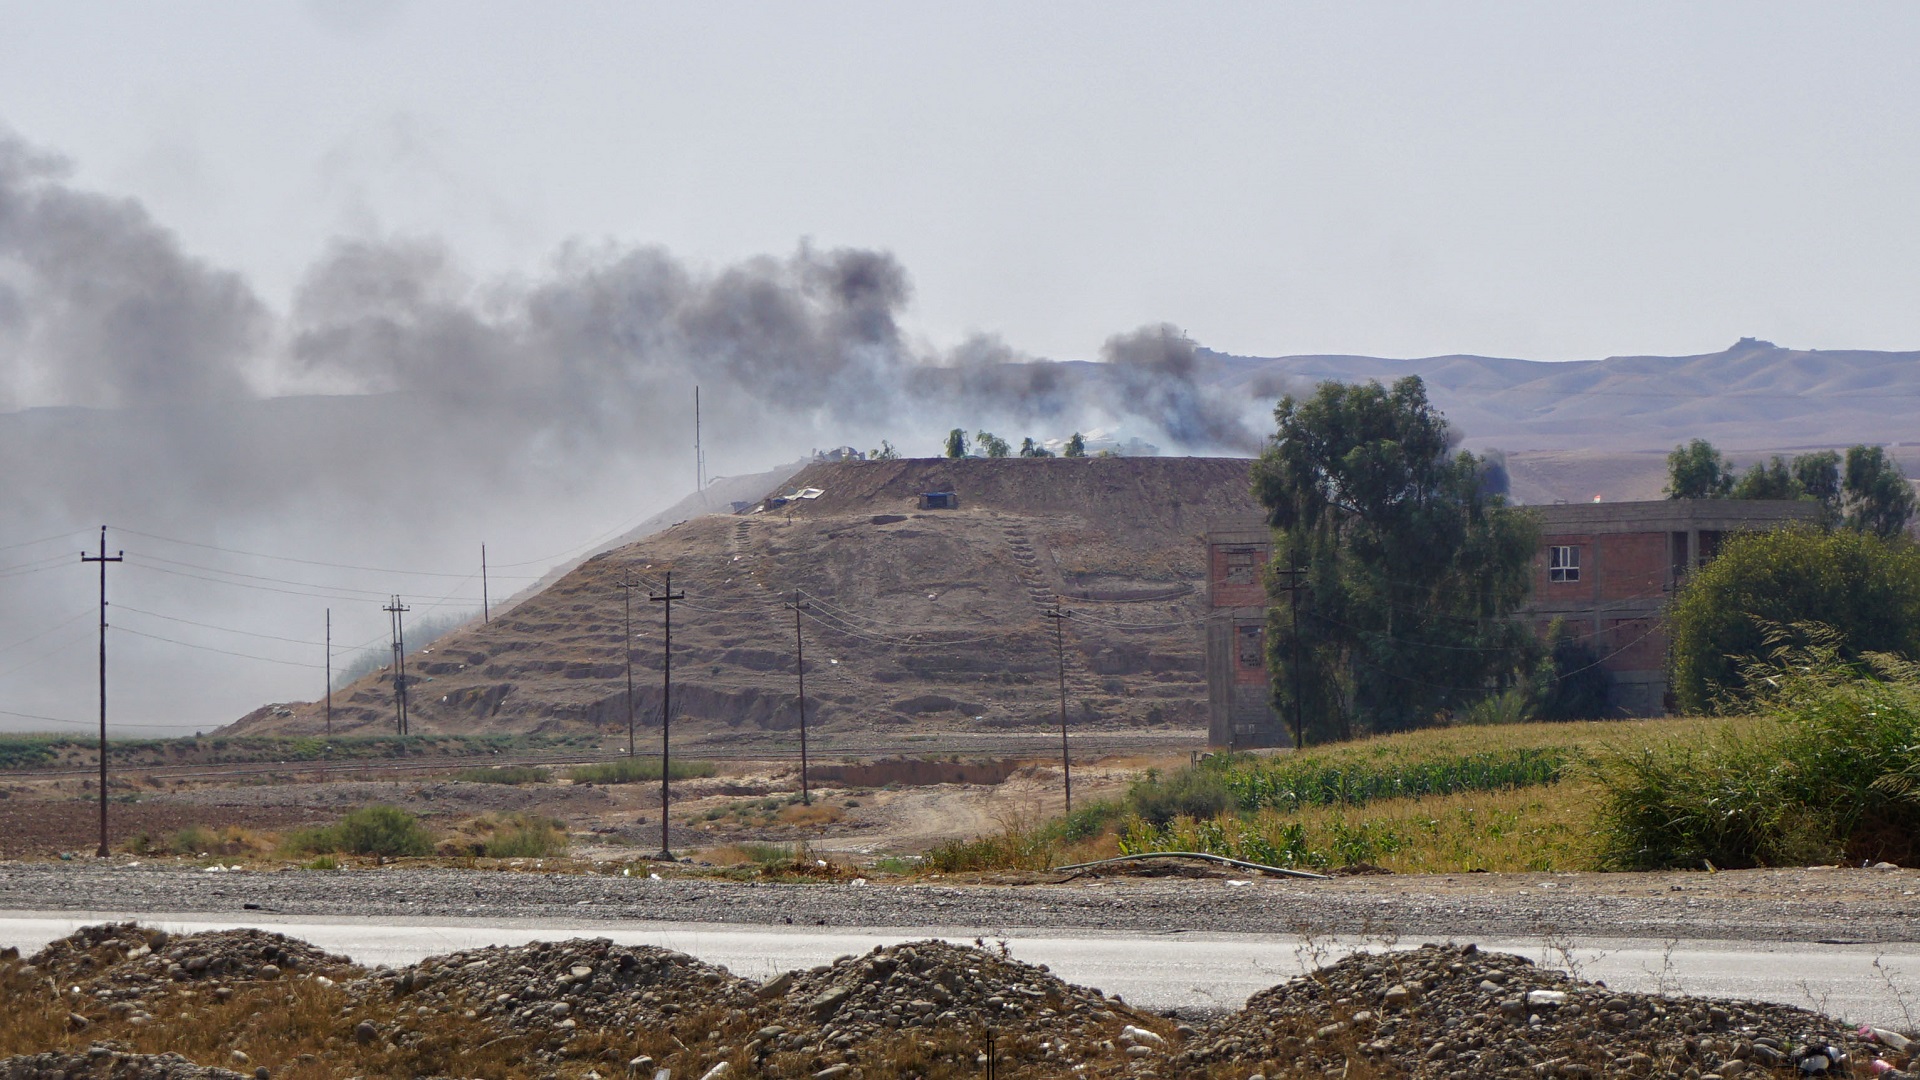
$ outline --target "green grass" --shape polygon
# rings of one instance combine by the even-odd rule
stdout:
[[[282,840],[282,850],[289,855],[355,854],[390,857],[431,855],[434,849],[434,837],[415,815],[394,806],[371,805],[354,809],[334,825],[311,827],[294,831]]]
[[[1297,755],[1219,755],[1192,767],[1144,774],[1118,802],[1078,804],[1073,818],[1014,825],[991,835],[947,842],[927,851],[922,870],[941,873],[1043,869],[1106,854],[1193,849],[1287,867],[1328,870],[1368,863],[1402,873],[1594,869],[1601,866],[1594,816],[1600,793],[1589,765],[1610,746],[1700,742],[1719,722],[1692,717],[1634,721],[1505,724],[1432,729],[1315,748]]]
[[[1316,806],[1358,806],[1379,800],[1520,789],[1556,783],[1566,775],[1577,751],[1562,747],[1518,747],[1465,754],[1446,754],[1426,759],[1376,760],[1304,757],[1280,758],[1216,757],[1202,764],[1199,771],[1215,773],[1221,787],[1239,809],[1293,811]]]
[[[569,770],[568,777],[575,782],[586,782],[602,784],[615,784],[656,781],[661,777],[660,762],[655,758],[624,757],[609,761],[577,766]],[[704,761],[674,760],[671,766],[671,778],[675,780],[710,777],[716,775],[716,766],[711,762]]]
[[[551,770],[543,768],[519,765],[481,767],[462,769],[452,774],[450,779],[461,782],[513,785],[548,783],[552,778]]]

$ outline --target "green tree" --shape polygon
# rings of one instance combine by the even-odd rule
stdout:
[[[1693,439],[1685,447],[1677,447],[1668,457],[1670,479],[1666,491],[1670,499],[1725,498],[1732,489],[1734,478],[1732,470],[1718,450],[1704,439]]]
[[[976,435],[977,444],[989,458],[1005,458],[1011,455],[1011,447],[1008,442],[987,431],[981,430]]]
[[[1735,499],[1754,500],[1795,500],[1804,497],[1806,492],[1795,473],[1781,456],[1775,454],[1769,463],[1755,463],[1731,488],[1731,497]]]
[[[1792,528],[1730,537],[1713,562],[1689,576],[1668,611],[1672,687],[1682,709],[1691,713],[1741,707],[1744,701],[1742,671],[1747,664],[1772,652],[1767,634],[1816,625],[1832,630],[1840,657],[1852,663],[1868,652],[1887,652],[1920,659],[1920,550],[1907,543],[1850,532]]]
[[[1054,456],[1052,452],[1039,445],[1030,437],[1025,437],[1019,452],[1020,456],[1026,458],[1050,458]]]
[[[883,440],[879,449],[871,450],[868,455],[870,460],[883,461],[890,461],[899,459],[899,454],[889,441]]]
[[[1587,639],[1575,636],[1562,621],[1556,619],[1547,634],[1547,654],[1543,665],[1544,685],[1539,696],[1538,719],[1559,721],[1599,719],[1607,715],[1611,702],[1612,676],[1602,664],[1602,658]]]
[[[945,456],[950,459],[959,459],[967,456],[969,445],[966,433],[960,427],[950,430],[945,442]]]
[[[1806,498],[1819,502],[1823,508],[1822,525],[1830,528],[1841,522],[1842,485],[1840,471],[1841,456],[1832,449],[1795,456],[1792,463],[1793,474]]]
[[[1902,535],[1915,512],[1915,493],[1896,463],[1878,446],[1856,445],[1846,453],[1843,499],[1845,525],[1855,531],[1888,538]]]
[[[1254,469],[1254,491],[1275,531],[1272,584],[1275,590],[1267,637],[1277,708],[1286,716],[1298,694],[1313,738],[1405,729],[1431,724],[1517,682],[1533,668],[1534,636],[1512,616],[1526,599],[1539,535],[1536,520],[1482,490],[1482,459],[1452,452],[1447,422],[1429,403],[1421,379],[1407,376],[1390,387],[1323,382],[1311,399],[1284,398],[1275,410],[1277,434]],[[1284,569],[1305,570],[1296,625],[1288,598],[1278,591]],[[1295,680],[1291,660],[1297,634],[1302,669]]]
[[[1086,458],[1086,447],[1085,440],[1081,433],[1075,432],[1068,441],[1064,448],[1063,456],[1069,458]]]

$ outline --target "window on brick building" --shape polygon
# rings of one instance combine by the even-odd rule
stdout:
[[[1247,585],[1256,583],[1256,552],[1252,549],[1230,549],[1226,554],[1226,564],[1225,583],[1232,585]]]
[[[1549,580],[1553,582],[1576,582],[1580,580],[1580,548],[1576,546],[1551,546],[1549,550]]]
[[[1257,625],[1237,626],[1237,657],[1239,665],[1244,668],[1259,668],[1264,666],[1263,627]]]

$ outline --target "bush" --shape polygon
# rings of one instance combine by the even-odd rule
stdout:
[[[569,842],[562,823],[556,820],[529,814],[518,814],[504,819],[485,844],[485,855],[495,858],[546,858],[565,854]]]
[[[1765,689],[1762,717],[1729,725],[1706,745],[1680,744],[1611,752],[1596,763],[1604,798],[1599,814],[1602,861],[1611,868],[1699,867],[1704,859],[1724,868],[1862,860],[1914,863],[1920,844],[1920,666],[1887,657],[1866,657],[1866,673],[1842,657],[1832,634],[1811,646],[1781,645],[1768,666],[1749,665],[1747,679]]]
[[[1687,712],[1738,711],[1748,707],[1746,668],[1770,652],[1769,636],[1776,628],[1818,625],[1828,628],[1837,659],[1856,666],[1867,653],[1880,652],[1920,659],[1920,550],[1910,543],[1847,532],[1822,533],[1805,527],[1731,537],[1713,562],[1690,576],[1670,607],[1672,685],[1680,707]],[[1795,631],[1795,641],[1804,648],[1815,643],[1808,635]]]
[[[220,838],[203,826],[195,824],[187,826],[175,832],[166,846],[166,850],[179,855],[192,855],[214,851],[222,845]]]
[[[1149,770],[1142,779],[1131,785],[1126,799],[1128,810],[1156,826],[1162,826],[1178,817],[1209,819],[1221,814],[1232,804],[1233,799],[1221,774],[1215,769],[1186,768],[1163,778],[1157,770]]]
[[[433,837],[415,815],[396,807],[385,805],[371,805],[351,811],[335,825],[302,829],[289,834],[281,846],[288,854],[307,855],[343,853],[389,857],[430,855],[433,851]]]
[[[567,775],[575,782],[611,784],[658,781],[661,774],[659,761],[655,758],[624,757],[608,761],[573,767]],[[700,761],[674,760],[671,766],[671,778],[676,780],[711,777],[717,772],[713,762]]]

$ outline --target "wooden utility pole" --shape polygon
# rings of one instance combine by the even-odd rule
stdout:
[[[486,546],[483,542],[480,547],[481,574],[483,587],[483,625],[490,623],[490,605],[488,583]]]
[[[623,590],[623,637],[622,642],[626,684],[626,706],[629,740],[629,758],[636,756],[636,738],[632,657],[631,603],[632,591],[641,586],[640,581],[624,580],[616,584]]]
[[[325,651],[326,655],[325,672],[326,683],[325,712],[325,736],[330,739],[333,709],[332,704],[331,665],[331,633],[330,608],[327,608],[325,618]]]
[[[801,624],[802,613],[811,607],[802,601],[800,591],[795,589],[793,602],[784,605],[795,612],[796,672],[798,681],[799,699],[801,783],[803,799],[803,805],[811,805],[808,775],[808,744],[806,720],[806,701],[804,683],[804,651]]]
[[[1301,677],[1299,606],[1300,593],[1305,587],[1306,570],[1295,565],[1290,565],[1287,569],[1274,571],[1275,577],[1286,578],[1286,584],[1278,586],[1289,594],[1290,621],[1291,670],[1292,724],[1296,750],[1304,749],[1303,699]],[[1290,551],[1289,558],[1291,564],[1294,557]]]
[[[383,609],[390,614],[394,661],[394,678],[397,734],[403,736],[408,735],[408,705],[404,662],[405,652],[404,645],[403,614],[410,611],[410,607],[401,604],[399,595],[394,595],[389,606]]]
[[[124,551],[112,556],[106,556],[106,525],[100,527],[100,554],[93,557],[81,552],[82,562],[99,564],[99,739],[98,751],[99,765],[99,838],[97,857],[108,857],[107,791],[108,779],[106,632],[107,631],[106,564],[123,562]]]
[[[1071,814],[1071,774],[1068,741],[1063,628],[1066,619],[1072,617],[1072,613],[1061,608],[1057,597],[1054,610],[1043,613],[1054,620],[1059,683],[1059,720],[1061,736],[1065,807],[1066,813]]]
[[[673,601],[685,599],[685,591],[675,594],[672,590],[670,569],[665,575],[664,593],[648,595],[651,602],[663,602],[663,694],[661,710],[662,731],[661,756],[661,849],[656,858],[665,861],[672,861],[674,857],[670,849],[669,836],[670,774],[671,666],[671,608]]]

